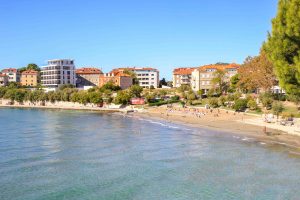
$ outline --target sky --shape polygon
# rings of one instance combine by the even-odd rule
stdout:
[[[129,66],[144,67],[154,67],[159,69],[161,78],[166,77],[169,81],[172,76],[172,70],[176,67],[193,67],[220,62],[229,62],[242,63],[247,56],[253,56],[257,55],[262,44],[271,28],[271,20],[276,14],[277,0],[75,0],[0,0],[0,69],[10,67],[18,68],[25,66],[29,63],[35,63],[41,66],[46,65],[47,59],[66,58],[74,59],[77,68],[85,66],[93,66],[101,68],[105,72],[109,72],[112,68]]]

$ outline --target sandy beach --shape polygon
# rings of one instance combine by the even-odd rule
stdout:
[[[202,108],[198,109],[197,115],[194,111],[194,108],[184,109],[180,108],[170,109],[165,106],[160,107],[155,107],[146,109],[144,113],[137,113],[137,115],[144,117],[149,117],[167,121],[172,122],[180,123],[186,125],[198,128],[207,128],[217,130],[228,133],[241,135],[254,138],[260,141],[264,141],[270,143],[279,144],[283,144],[300,150],[300,136],[296,135],[289,134],[284,130],[290,127],[282,127],[282,130],[270,128],[272,125],[263,122],[260,116],[251,115],[243,113],[237,113],[220,109],[209,110]],[[251,122],[257,122],[257,124],[249,123]]]

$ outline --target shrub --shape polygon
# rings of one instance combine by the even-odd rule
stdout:
[[[211,106],[209,107],[216,108],[219,106],[218,103],[218,98],[212,97],[214,98],[210,98],[208,101],[208,104]]]
[[[234,109],[237,111],[244,111],[247,107],[247,100],[245,99],[237,99],[234,104]]]
[[[247,107],[251,110],[257,110],[258,108],[258,106],[255,100],[254,99],[250,99],[247,104]]]
[[[283,104],[281,102],[275,101],[274,103],[273,101],[272,108],[273,114],[277,116],[278,119],[279,114],[283,112],[284,108]]]
[[[224,96],[221,96],[218,98],[218,102],[219,106],[225,106],[225,104],[227,100],[228,99]]]

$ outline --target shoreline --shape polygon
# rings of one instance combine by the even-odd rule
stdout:
[[[91,111],[106,112],[110,113],[117,112],[127,112],[128,110],[121,108],[109,108],[91,107],[73,107],[55,106],[38,106],[20,105],[1,105],[0,103],[0,108],[20,108],[37,109],[47,109],[64,110],[82,110]]]
[[[257,141],[262,142],[269,144],[280,145],[292,148],[300,152],[300,135],[295,135],[289,134],[281,130],[267,128],[267,135],[263,131],[264,127],[257,125],[250,124],[246,122],[247,119],[258,118],[255,116],[250,116],[239,113],[236,118],[243,118],[244,122],[240,120],[231,120],[230,117],[225,116],[226,119],[213,118],[209,116],[205,119],[199,119],[193,116],[189,116],[187,115],[184,117],[174,114],[166,113],[168,112],[163,113],[161,109],[155,108],[157,109],[148,109],[143,113],[133,113],[137,116],[167,121],[165,122],[176,123],[195,128],[205,129],[219,131],[223,133],[235,135],[252,138]]]
[[[254,139],[260,142],[270,143],[276,145],[280,145],[295,149],[300,152],[300,136],[296,135],[289,134],[280,130],[268,128],[267,131],[269,135],[263,133],[263,127],[256,125],[250,124],[242,121],[245,119],[258,118],[255,116],[239,114],[235,117],[243,120],[233,120],[228,117],[225,119],[221,118],[212,118],[212,116],[209,116],[205,119],[187,115],[185,117],[167,112],[163,112],[163,108],[149,108],[141,112],[131,112],[131,114],[136,116],[158,120],[163,120],[167,122],[180,124],[194,128],[198,128],[203,129],[219,131],[223,133],[247,137]],[[128,111],[134,111],[134,109],[130,110],[123,108],[101,108],[97,107],[77,106],[72,107],[60,106],[17,105],[6,105],[0,104],[0,108],[23,108],[34,109],[75,110],[79,110],[94,111],[106,113],[128,113]]]

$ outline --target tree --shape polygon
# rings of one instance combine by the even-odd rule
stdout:
[[[132,85],[129,89],[130,95],[133,97],[141,97],[141,92],[142,94],[143,88],[141,86],[137,85]]]
[[[215,90],[216,93],[220,93],[220,94],[224,92],[227,92],[228,86],[226,79],[227,79],[226,74],[227,73],[223,70],[218,69],[213,73],[213,77],[212,81],[211,81],[214,86]]]
[[[163,86],[167,86],[167,82],[166,82],[165,78],[162,78],[159,82],[159,87],[161,88]]]
[[[59,88],[59,90],[63,90],[67,88],[74,88],[75,86],[71,84],[64,84],[65,85],[61,85]]]
[[[288,94],[300,95],[300,27],[300,0],[279,0],[277,15],[272,21],[272,32],[268,36],[268,40],[264,45],[264,49],[266,50],[268,57],[273,63],[275,67],[275,73],[277,74],[279,81],[281,87],[285,89]]]
[[[139,83],[139,81],[137,77],[137,74],[133,71],[126,69],[122,72],[125,74],[129,75],[132,79],[132,84],[134,85],[138,85]]]
[[[27,65],[27,70],[31,70],[40,71],[42,70],[38,67],[39,66],[33,63],[31,63]]]
[[[247,57],[242,66],[240,67],[239,72],[239,76],[238,87],[247,91],[251,91],[262,88],[265,91],[269,91],[276,81],[276,79],[275,75],[273,71],[273,65],[267,57],[265,51],[261,51],[259,56],[253,57]]]
[[[97,104],[103,103],[103,99],[102,98],[101,93],[97,92],[90,92],[89,94],[88,92],[89,98],[90,103]]]
[[[129,100],[130,102],[131,96],[128,92],[129,91],[119,91],[117,94],[116,98],[114,99],[114,103],[116,104],[120,104],[124,105],[128,104]]]
[[[284,108],[283,104],[281,102],[277,101],[275,101],[274,103],[273,101],[272,108],[273,114],[277,116],[277,120],[279,115],[279,114],[283,112]]]
[[[237,90],[239,81],[240,81],[240,75],[238,74],[235,75],[230,78],[230,86],[229,90],[231,90],[228,92],[235,92]]]
[[[244,111],[247,107],[247,100],[245,99],[237,99],[234,104],[234,109],[237,111]]]

